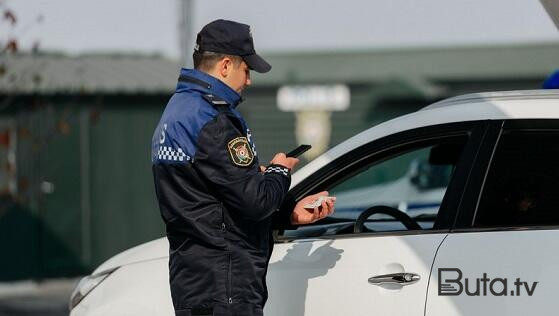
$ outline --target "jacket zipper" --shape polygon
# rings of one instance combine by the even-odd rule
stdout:
[[[228,290],[227,288],[228,303],[231,304],[233,303],[231,292],[232,290],[232,256],[230,252],[228,258],[229,256],[228,275]]]
[[[231,304],[233,303],[232,296],[231,291],[232,293],[232,256],[230,251],[229,250],[228,257],[228,264],[227,279],[228,277],[227,284],[227,301],[230,305]],[[227,232],[226,231],[225,216],[225,210],[223,205],[220,201],[220,205],[222,213],[222,224],[221,228],[223,233]]]
[[[226,230],[225,217],[225,213],[224,215],[225,211],[224,208],[223,203],[220,202],[220,206],[222,219],[221,228],[222,232],[225,232]]]

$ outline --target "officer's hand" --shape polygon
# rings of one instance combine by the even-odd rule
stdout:
[[[265,172],[266,168],[265,166],[260,165],[260,172]]]
[[[287,156],[283,153],[277,153],[272,160],[271,163],[272,164],[280,165],[286,167],[291,170],[298,164],[299,160],[300,159],[289,157],[285,157]]]
[[[304,205],[313,203],[315,201],[321,196],[328,196],[328,191],[324,191],[319,193],[305,197],[298,202],[293,210],[291,217],[291,224],[296,225],[307,224],[315,222],[328,216],[334,213],[334,207],[335,199],[327,199],[323,201],[321,206],[316,208],[312,210],[304,208]]]

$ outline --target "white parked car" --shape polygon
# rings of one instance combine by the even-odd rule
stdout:
[[[556,312],[555,300],[559,289],[559,208],[559,90],[540,90],[473,94],[448,99],[366,130],[330,150],[294,174],[290,193],[299,198],[325,189],[337,198],[335,215],[312,225],[279,232],[270,262],[268,276],[269,299],[265,308],[266,316],[331,315],[550,315]],[[128,250],[108,260],[78,285],[72,297],[71,316],[114,315],[173,315],[168,279],[168,243],[162,238]]]

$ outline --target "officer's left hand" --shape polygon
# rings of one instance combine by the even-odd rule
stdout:
[[[334,213],[334,205],[335,201],[331,199],[327,199],[323,201],[321,206],[316,208],[313,210],[305,209],[303,205],[309,204],[317,200],[321,196],[328,196],[328,191],[324,191],[319,193],[305,197],[298,202],[293,210],[291,217],[291,224],[296,225],[307,224],[315,222],[328,216]]]

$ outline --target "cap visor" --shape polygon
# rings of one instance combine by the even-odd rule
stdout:
[[[271,70],[271,65],[269,64],[262,58],[258,55],[256,54],[252,54],[254,55],[250,55],[242,56],[243,59],[249,67],[251,69],[257,72],[261,73],[265,73]]]

